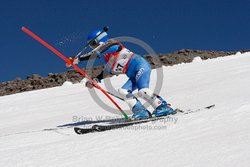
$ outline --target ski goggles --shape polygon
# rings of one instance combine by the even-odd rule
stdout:
[[[90,41],[89,46],[92,48],[97,48],[95,47],[99,46],[99,44],[98,39],[94,39]]]
[[[105,32],[103,32],[100,34],[95,38],[91,40],[89,44],[91,48],[97,48],[95,47],[99,46],[100,42],[106,42],[102,40],[106,37],[107,39],[107,33]]]

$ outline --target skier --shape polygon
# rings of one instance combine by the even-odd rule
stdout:
[[[104,73],[106,72],[117,75],[122,74],[126,74],[129,78],[127,81],[118,91],[120,95],[130,107],[133,113],[132,118],[135,119],[145,119],[149,118],[153,115],[157,117],[164,116],[176,113],[170,106],[163,98],[158,95],[154,94],[149,88],[150,77],[151,71],[151,66],[142,56],[135,54],[126,48],[119,42],[113,39],[109,39],[107,33],[100,30],[97,30],[88,35],[87,40],[90,44],[88,45],[93,49],[90,53],[71,58],[68,59],[74,64],[78,64],[79,62],[93,58],[103,58],[107,63],[104,69],[97,77],[92,79],[99,83],[103,78]],[[149,103],[154,109],[152,115],[132,93],[132,92],[138,88],[138,95]],[[86,81],[86,87],[90,88],[90,89],[94,87],[94,84],[90,81]],[[67,68],[71,66],[70,64],[66,64]]]

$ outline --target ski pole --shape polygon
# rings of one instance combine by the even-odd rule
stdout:
[[[84,50],[86,50],[90,43],[98,37],[103,33],[108,31],[109,27],[105,26],[104,28],[103,26],[103,31],[99,34],[93,39],[89,41],[88,42],[84,47],[75,57],[77,58],[81,55]]]
[[[124,99],[119,96],[116,95],[106,90],[107,93],[123,101],[126,101]],[[137,101],[139,99],[134,95],[134,97]]]
[[[106,90],[107,93],[123,101],[126,101],[124,99]]]
[[[123,115],[126,120],[129,118],[127,115],[121,108],[113,99],[104,89],[100,87],[96,81],[95,81],[82,70],[77,66],[74,64],[67,58],[61,53],[57,50],[42,39],[28,29],[24,27],[22,27],[22,31],[23,31],[30,36],[39,42],[53,52],[62,59],[73,67],[79,72],[93,83],[95,87],[99,89],[99,90],[105,94],[105,96],[109,98],[112,103],[116,106]]]

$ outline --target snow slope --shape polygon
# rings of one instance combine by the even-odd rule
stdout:
[[[173,119],[140,125],[136,125],[130,128],[90,134],[80,136],[75,134],[71,128],[63,128],[58,130],[44,131],[45,128],[54,128],[58,126],[74,123],[72,118],[78,118],[82,121],[86,119],[94,121],[98,116],[122,117],[105,111],[96,104],[83,84],[77,84],[73,85],[67,84],[61,87],[47,89],[0,97],[0,166],[37,166],[112,166],[168,166],[172,167],[181,166],[209,167],[214,166],[235,166],[248,167],[250,163],[250,91],[250,53],[241,54],[203,61],[196,59],[193,63],[176,65],[171,67],[164,67],[164,83],[160,94],[165,97],[174,107],[185,109],[194,109],[213,104],[217,104],[214,109],[199,112],[183,116],[173,116]],[[110,79],[116,89],[126,80],[125,75]],[[156,84],[156,72],[153,70],[151,88]],[[116,100],[120,105],[127,109],[126,103]],[[104,101],[108,101],[102,94],[98,93]]]

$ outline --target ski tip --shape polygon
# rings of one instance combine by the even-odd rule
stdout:
[[[85,128],[87,129],[83,128],[74,127],[74,130],[76,134],[83,135],[84,134],[93,132],[93,128]]]
[[[77,127],[74,127],[74,129],[75,133],[80,134],[82,133],[80,133],[81,129]]]
[[[209,109],[216,107],[215,106],[215,104],[213,104],[204,108]]]

